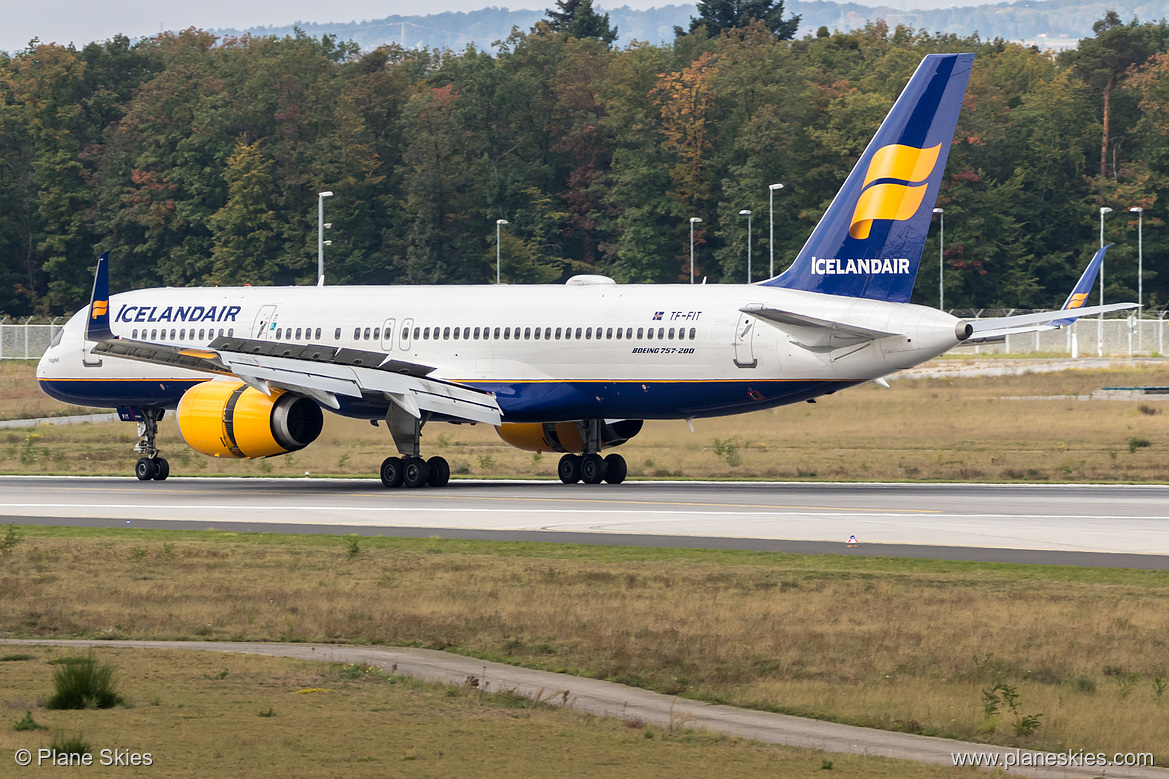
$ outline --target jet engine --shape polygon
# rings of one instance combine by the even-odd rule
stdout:
[[[538,452],[545,451],[579,453],[584,451],[585,423],[579,422],[538,423],[509,423],[496,427],[498,434],[508,444],[519,449]],[[601,427],[601,438],[602,448],[610,448],[622,445],[641,431],[643,420],[618,420],[604,423]]]
[[[304,448],[318,437],[323,427],[323,414],[319,406],[307,397],[277,389],[266,395],[241,382],[209,381],[190,388],[180,399],[176,415],[179,429],[184,440],[193,449],[208,456],[234,458],[259,458],[282,454]]]

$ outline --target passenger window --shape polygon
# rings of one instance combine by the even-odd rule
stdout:
[[[473,333],[473,337],[476,341],[480,338],[481,328],[479,327],[475,327]]]
[[[658,328],[657,337],[659,340],[664,339],[665,335],[665,328],[661,327]]]
[[[542,335],[541,330],[541,328],[537,327],[534,330],[534,337],[536,340],[540,340]]]
[[[360,335],[361,333],[360,328],[355,328],[353,336],[354,340],[360,340]]]
[[[633,337],[633,328],[629,327],[631,328],[626,328],[626,339],[632,339]]]
[[[579,340],[582,336],[582,328],[578,327],[575,330],[575,338]]]
[[[692,340],[696,339],[696,328],[691,327],[689,331],[689,339]]]
[[[415,340],[419,340],[420,338],[420,329],[419,327],[415,327],[413,331],[413,339]]]
[[[495,327],[493,333],[493,338],[497,340],[499,339],[501,334],[500,330],[502,330],[498,327]]]
[[[341,328],[339,327],[335,329],[335,333],[334,336],[335,340],[339,340],[341,336]]]
[[[651,327],[646,330],[646,338],[651,341],[654,337],[654,328]]]
[[[234,328],[229,328],[228,331],[228,337],[233,337],[234,333]]]
[[[510,327],[506,327],[503,332],[503,336],[504,340],[506,340],[510,339],[510,335],[511,329]]]
[[[302,328],[296,328],[295,335],[295,340],[301,340]]]
[[[429,340],[430,334],[430,327],[425,327],[422,332],[422,340]],[[417,338],[417,334],[415,337]]]
[[[643,327],[638,327],[636,335],[637,339],[642,339],[643,337]]]
[[[668,338],[673,339],[675,336],[675,328],[671,327],[668,332]]]
[[[449,340],[450,336],[450,329],[451,328],[447,327],[443,329],[443,336],[442,336],[444,340]]]
[[[181,340],[185,340],[186,334],[185,336],[186,332],[185,328],[180,330],[180,334],[179,339]]]
[[[366,340],[370,339],[371,335],[371,329],[369,328],[365,328],[364,333],[364,337]]]
[[[459,340],[460,338],[460,328],[456,327],[453,331],[453,336],[455,340]]]
[[[321,328],[316,328],[315,331],[315,340],[321,340],[322,330]]]
[[[611,328],[607,328],[606,333],[606,339],[612,339],[613,337],[613,328],[609,327]]]
[[[218,336],[221,337],[225,336],[224,335],[224,331],[221,327],[218,332]]]
[[[139,330],[135,329],[132,332],[132,338],[137,340],[138,336],[138,331]]]
[[[524,329],[524,339],[528,341],[531,337],[531,328],[530,327]]]
[[[205,331],[202,329],[199,330],[199,335],[198,337],[200,341],[205,340]]]
[[[560,340],[562,335],[562,328],[558,326],[555,330],[555,338],[556,340]]]
[[[617,328],[616,331],[616,336],[619,341],[623,338],[623,328]]]

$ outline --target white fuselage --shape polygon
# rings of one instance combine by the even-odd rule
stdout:
[[[799,401],[911,367],[957,345],[956,318],[937,310],[915,305],[836,296],[756,285],[612,285],[164,288],[127,292],[110,297],[110,327],[117,337],[197,348],[224,334],[291,344],[322,344],[384,353],[387,357],[434,367],[430,376],[495,392],[506,421],[551,421],[585,418],[680,418],[723,415]],[[48,394],[70,402],[107,407],[151,405],[173,407],[183,392],[208,374],[110,357],[92,358],[83,334],[88,308],[71,319],[38,366],[38,378]],[[841,344],[802,325],[783,325],[743,311],[751,308],[783,311],[894,335]],[[341,410],[348,415],[375,418],[385,401],[374,399]]]

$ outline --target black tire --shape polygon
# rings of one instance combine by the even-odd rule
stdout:
[[[581,478],[581,457],[574,454],[565,454],[560,460],[558,466],[558,475],[561,481],[566,484],[573,484],[579,482]]]
[[[168,461],[163,458],[156,458],[153,479],[159,481],[163,481],[167,479],[170,471]]]
[[[600,455],[595,453],[584,455],[581,460],[581,478],[587,484],[598,484],[605,480],[606,472],[606,462]]]
[[[403,474],[403,485],[409,488],[417,488],[425,486],[427,483],[430,469],[425,461],[418,457],[411,457],[406,459]]]
[[[404,462],[402,458],[390,457],[385,459],[381,465],[380,472],[380,477],[383,484],[386,488],[396,488],[402,486],[404,478]]]
[[[436,456],[429,459],[426,464],[429,470],[429,476],[427,482],[428,486],[436,488],[446,486],[450,478],[450,467],[448,462],[442,457]]]
[[[142,481],[149,481],[154,478],[155,470],[154,462],[150,458],[142,457],[136,463],[135,470],[135,474],[138,479]]]
[[[604,458],[606,466],[605,481],[611,484],[619,484],[623,482],[627,475],[627,466],[626,462],[622,456],[618,454],[611,454]]]

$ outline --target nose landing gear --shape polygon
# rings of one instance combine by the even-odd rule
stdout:
[[[162,419],[165,413],[163,409],[144,408],[140,410],[140,417],[138,423],[138,434],[141,439],[134,447],[134,452],[145,455],[136,462],[135,469],[135,476],[142,481],[148,481],[152,480],[163,481],[169,476],[169,464],[166,459],[161,457],[156,445],[157,427],[158,421]]]

